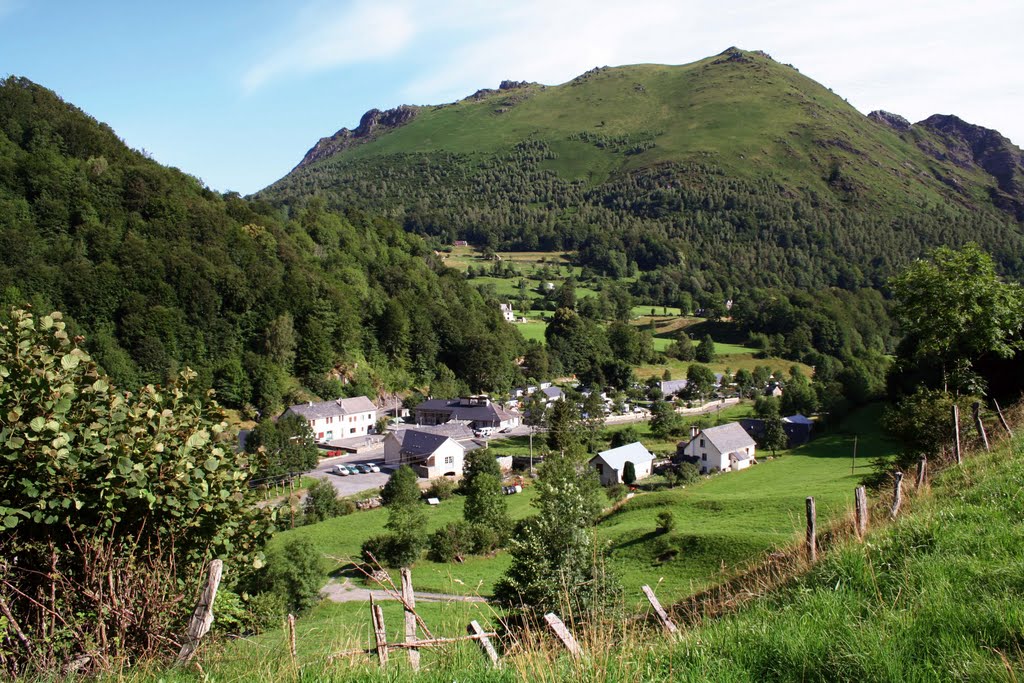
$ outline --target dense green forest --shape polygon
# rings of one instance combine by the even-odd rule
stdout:
[[[30,301],[38,310],[64,310],[70,333],[86,336],[91,354],[120,386],[128,388],[150,382],[163,383],[187,365],[199,372],[193,389],[217,388],[219,400],[226,405],[274,412],[286,400],[308,395],[289,377],[300,377],[313,394],[323,397],[379,392],[420,382],[443,394],[510,384],[518,374],[514,361],[524,346],[521,338],[461,275],[442,266],[420,237],[407,233],[400,225],[357,211],[329,212],[315,199],[292,213],[232,194],[220,195],[185,173],[163,167],[123,144],[112,130],[29,80],[11,77],[0,84],[0,302],[5,310]]]
[[[702,304],[734,297],[751,288],[799,289],[880,287],[905,264],[937,246],[978,242],[1010,275],[1024,274],[1024,239],[1015,206],[1024,187],[1022,153],[999,134],[949,117],[935,117],[913,126],[892,115],[865,117],[829,90],[763,54],[733,50],[680,68],[652,65],[597,69],[561,86],[515,83],[450,104],[368,113],[359,127],[322,140],[292,173],[257,195],[279,206],[300,207],[312,196],[325,198],[328,206],[361,208],[388,214],[411,232],[435,238],[439,246],[461,238],[484,249],[576,251],[577,264],[615,279],[637,268],[643,273],[633,292],[646,303],[677,306],[689,296]],[[972,154],[967,138],[982,140]]]

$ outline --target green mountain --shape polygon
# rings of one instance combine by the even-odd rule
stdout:
[[[356,206],[383,212],[414,232],[436,237],[441,244],[458,238],[493,248],[531,250],[577,249],[580,264],[610,275],[622,275],[631,260],[645,273],[634,292],[666,304],[684,290],[696,295],[736,291],[753,286],[877,286],[900,265],[935,245],[979,241],[1010,273],[1024,273],[1024,163],[1021,151],[1000,135],[950,117],[933,117],[915,125],[880,111],[866,117],[828,89],[764,54],[730,48],[721,54],[685,66],[641,65],[595,69],[559,86],[507,81],[452,104],[366,112],[358,127],[320,140],[292,172],[257,195],[276,204],[301,205],[309,196],[323,196],[331,206]]]
[[[30,302],[38,309],[60,309],[69,317],[71,333],[85,335],[91,352],[122,387],[167,380],[187,364],[200,373],[199,387],[216,387],[221,402],[237,407],[251,405],[267,414],[287,400],[376,392],[423,382],[444,393],[511,383],[519,375],[513,360],[522,353],[522,337],[502,320],[495,303],[487,301],[458,274],[444,267],[422,240],[394,223],[356,211],[331,213],[315,200],[288,217],[264,202],[211,192],[192,176],[162,166],[124,145],[112,130],[28,79],[11,77],[0,82],[0,322],[9,307]],[[297,386],[293,377],[301,377],[311,393]]]

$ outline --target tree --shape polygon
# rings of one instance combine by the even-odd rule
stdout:
[[[381,493],[382,502],[387,506],[396,505],[407,505],[418,504],[421,499],[421,492],[418,485],[418,477],[412,468],[408,465],[403,464],[390,475]]]
[[[305,472],[315,467],[318,461],[319,453],[314,437],[307,421],[301,416],[289,413],[276,421],[265,419],[251,431],[246,439],[245,449],[252,457],[254,475],[259,478],[276,477],[293,473]]]
[[[624,465],[622,477],[623,483],[630,487],[636,480],[636,472],[634,463],[630,461],[626,461]]]
[[[1019,284],[1003,282],[996,274],[995,265],[990,256],[973,243],[959,250],[941,246],[932,253],[930,260],[917,261],[889,282],[898,302],[895,313],[906,333],[916,341],[915,356],[919,358],[934,356],[947,365],[962,359],[972,359],[989,353],[1006,359],[1024,347],[1020,334],[1024,321],[1024,295]]]
[[[714,361],[715,357],[715,345],[711,335],[705,335],[697,347],[695,353],[695,359],[701,363],[710,363]]]
[[[685,429],[685,425],[682,417],[673,409],[672,405],[664,401],[656,401],[651,408],[652,418],[650,422],[650,429],[652,434],[660,439],[666,439],[681,434]]]
[[[692,361],[696,356],[696,349],[689,335],[684,331],[680,331],[677,340],[670,345],[666,352],[670,356],[683,361]]]
[[[467,454],[461,488],[466,497],[463,516],[467,523],[480,525],[494,530],[502,541],[506,538],[511,528],[506,503],[501,491],[501,471],[494,456],[486,449],[478,449]]]
[[[692,395],[699,397],[702,403],[712,392],[716,383],[716,378],[714,373],[707,366],[694,363],[690,365],[687,370],[687,391]]]
[[[774,456],[776,451],[786,448],[788,441],[781,418],[777,414],[764,419],[765,429],[762,439],[761,447],[771,451]]]
[[[583,425],[586,431],[587,450],[592,452],[595,448],[598,436],[605,423],[606,409],[606,403],[598,386],[591,386],[590,391],[583,402]]]
[[[639,432],[635,426],[631,425],[620,430],[613,432],[610,441],[610,448],[615,448],[639,441],[640,437]]]
[[[547,435],[548,446],[551,452],[567,451],[583,445],[585,436],[579,410],[574,401],[564,399],[552,403],[548,408],[547,417],[548,430]]]
[[[295,357],[295,351],[297,343],[293,317],[290,313],[285,312],[274,319],[268,326],[264,335],[264,349],[270,360],[286,371],[291,370]]]
[[[598,497],[600,488],[595,471],[583,463],[584,451],[576,445],[572,450],[551,454],[541,466],[534,505],[538,512],[520,524],[510,543],[511,565],[495,588],[495,597],[504,607],[538,617],[548,611],[557,610],[565,618],[584,617],[599,602],[614,598],[615,592],[601,562],[596,557],[601,553],[595,548],[592,526],[600,509]]]
[[[321,553],[309,538],[296,537],[287,540],[281,547],[268,555],[265,580],[271,591],[283,598],[290,612],[301,613],[313,606],[318,600],[323,581],[321,562]]]

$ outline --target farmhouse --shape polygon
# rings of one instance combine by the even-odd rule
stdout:
[[[330,441],[336,439],[365,436],[373,431],[377,415],[377,407],[366,396],[360,396],[316,403],[312,402],[290,406],[281,417],[291,414],[300,416],[307,421],[317,441]]]
[[[590,465],[597,469],[602,486],[618,483],[623,483],[622,478],[627,461],[633,463],[636,481],[651,476],[654,457],[639,441],[619,447],[601,452],[590,460]]]
[[[669,380],[661,381],[659,386],[662,393],[663,397],[668,397],[679,394],[684,391],[688,384],[688,380],[684,379],[678,380]]]
[[[386,465],[396,467],[405,464],[410,465],[420,477],[431,478],[443,476],[462,476],[466,448],[449,436],[415,429],[404,429],[389,433],[384,442],[384,456]]]
[[[691,427],[691,439],[687,442],[680,442],[677,447],[677,456],[684,460],[699,465],[701,473],[708,473],[712,471],[736,471],[744,469],[754,462],[756,446],[754,439],[736,422],[701,430],[696,427]]]
[[[515,314],[511,303],[499,303],[500,310],[504,318],[508,322],[515,322]]]
[[[787,439],[786,448],[790,449],[802,445],[810,440],[813,421],[801,415],[796,415],[782,418],[782,426]],[[741,426],[756,440],[761,440],[764,436],[766,428],[764,420],[757,418],[745,418],[740,420]]]
[[[467,421],[475,429],[487,428],[500,429],[518,426],[520,422],[520,415],[493,404],[487,396],[478,395],[454,399],[430,399],[419,404],[415,409],[416,423],[422,425],[438,425],[453,420]]]

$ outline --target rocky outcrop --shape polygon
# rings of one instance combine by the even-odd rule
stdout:
[[[963,168],[980,168],[993,177],[998,188],[991,193],[993,201],[1004,210],[1014,213],[1018,220],[1024,220],[1024,153],[1009,140],[997,131],[966,122],[954,115],[934,115],[914,125],[932,133],[940,140],[940,147],[924,139],[919,141],[919,147],[939,160],[952,162]]]
[[[907,132],[911,130],[911,125],[910,121],[900,115],[882,110],[876,110],[868,113],[868,118],[876,122],[887,126],[898,132]]]
[[[401,105],[396,108],[384,111],[372,108],[362,116],[359,125],[353,130],[344,127],[329,137],[321,138],[306,154],[296,168],[302,168],[322,159],[332,156],[355,145],[365,143],[385,133],[404,125],[413,119],[419,111],[418,107],[407,105]]]

